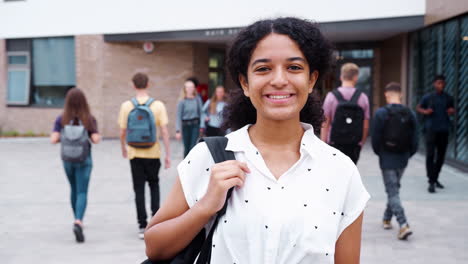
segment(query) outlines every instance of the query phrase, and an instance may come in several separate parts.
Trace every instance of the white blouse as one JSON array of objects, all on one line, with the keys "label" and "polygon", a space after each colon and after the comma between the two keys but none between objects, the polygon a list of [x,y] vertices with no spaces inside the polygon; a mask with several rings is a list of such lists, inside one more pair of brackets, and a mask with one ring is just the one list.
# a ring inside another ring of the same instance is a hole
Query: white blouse
[{"label": "white blouse", "polygon": [[[293,263],[334,263],[335,244],[341,233],[359,217],[370,197],[363,184],[357,168],[351,160],[339,151],[323,142],[314,135],[312,126],[303,122],[304,133],[301,144],[299,160],[277,180],[266,165],[260,153],[252,143],[249,136],[247,126],[227,135],[229,141],[226,149],[233,151],[238,161],[246,162],[251,171],[247,176],[243,188],[235,188],[229,201],[226,214],[222,217],[214,234],[211,263],[259,264],[264,263],[272,264]],[[214,162],[205,143],[200,143],[194,147],[188,155],[178,166],[178,172],[187,203],[191,207],[205,194]],[[207,225],[208,229],[214,218]]]}]

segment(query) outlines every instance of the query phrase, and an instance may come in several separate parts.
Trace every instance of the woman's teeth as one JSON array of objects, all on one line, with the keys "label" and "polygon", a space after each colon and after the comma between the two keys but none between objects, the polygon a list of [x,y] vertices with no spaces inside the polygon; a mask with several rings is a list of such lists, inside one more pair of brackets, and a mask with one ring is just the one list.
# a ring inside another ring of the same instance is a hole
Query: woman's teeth
[{"label": "woman's teeth", "polygon": [[268,98],[273,99],[285,99],[290,97],[290,95],[269,95]]}]

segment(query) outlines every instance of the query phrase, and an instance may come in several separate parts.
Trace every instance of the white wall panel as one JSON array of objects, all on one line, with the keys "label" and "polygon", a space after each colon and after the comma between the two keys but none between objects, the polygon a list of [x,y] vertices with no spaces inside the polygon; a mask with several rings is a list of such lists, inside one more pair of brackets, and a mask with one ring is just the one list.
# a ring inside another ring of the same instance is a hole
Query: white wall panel
[{"label": "white wall panel", "polygon": [[163,1],[155,0],[26,0],[9,2],[0,1],[0,38],[11,38],[91,34],[100,34],[171,31],[197,29],[241,27],[261,18],[265,18],[277,16],[296,16],[314,20],[318,22],[327,22],[424,15],[425,11],[425,0],[325,0],[298,0],[294,1],[276,0],[189,0],[182,1],[168,0]]}]

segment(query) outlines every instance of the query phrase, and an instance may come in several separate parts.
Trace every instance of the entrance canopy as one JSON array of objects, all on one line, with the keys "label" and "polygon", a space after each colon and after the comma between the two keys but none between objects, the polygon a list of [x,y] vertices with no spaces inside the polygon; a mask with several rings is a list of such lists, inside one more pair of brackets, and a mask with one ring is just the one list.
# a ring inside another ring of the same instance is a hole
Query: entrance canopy
[{"label": "entrance canopy", "polygon": [[[413,16],[373,19],[319,23],[320,27],[325,35],[332,41],[336,43],[345,42],[369,42],[383,40],[401,33],[414,31],[424,26],[424,16]],[[105,41],[111,42],[148,41],[154,41],[158,42],[165,41],[184,41],[199,42],[222,43],[228,43],[242,29],[238,27],[234,28],[222,28],[214,29],[174,31],[120,34],[104,34]]]}]

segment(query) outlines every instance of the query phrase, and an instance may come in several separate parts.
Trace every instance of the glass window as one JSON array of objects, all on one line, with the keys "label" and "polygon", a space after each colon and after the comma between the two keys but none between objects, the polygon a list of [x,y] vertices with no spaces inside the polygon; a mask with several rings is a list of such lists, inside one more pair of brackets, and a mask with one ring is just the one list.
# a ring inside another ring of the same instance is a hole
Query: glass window
[{"label": "glass window", "polygon": [[216,87],[216,86],[220,85],[224,85],[224,51],[220,50],[210,50],[209,55],[209,93],[210,97],[211,95]]},{"label": "glass window", "polygon": [[11,105],[27,105],[29,102],[30,78],[29,53],[26,51],[19,51],[15,52],[8,52],[7,55],[8,68],[7,81],[7,103]]},{"label": "glass window", "polygon": [[8,104],[21,105],[27,105],[29,101],[29,78],[30,74],[28,69],[9,69],[7,77],[7,100]]},{"label": "glass window", "polygon": [[371,49],[367,49],[369,50],[344,50],[340,51],[340,59],[370,59],[374,57],[373,54],[373,50]]},{"label": "glass window", "polygon": [[27,65],[28,63],[27,56],[25,55],[9,55],[8,58],[8,64],[11,65]]},{"label": "glass window", "polygon": [[[7,40],[8,62],[8,70],[11,74],[8,84],[8,104],[17,104],[56,107],[63,107],[66,92],[76,84],[75,65],[75,45],[73,37],[57,37],[55,38],[19,39]],[[25,74],[28,75],[26,79]]]},{"label": "glass window", "polygon": [[[412,104],[414,106],[419,103],[423,95],[434,91],[433,84],[433,79],[436,74],[443,74],[446,80],[445,91],[454,98],[456,111],[455,115],[451,117],[452,124],[449,135],[449,143],[446,155],[448,159],[467,165],[468,165],[468,93],[468,71],[468,41],[462,39],[468,35],[468,15],[461,16],[423,29],[415,32],[410,35],[411,43],[411,48],[410,52],[411,56],[410,65],[411,69],[410,84]],[[421,137],[421,142],[420,147],[424,150],[424,137]],[[421,123],[424,121],[422,114],[418,116]]]}]

